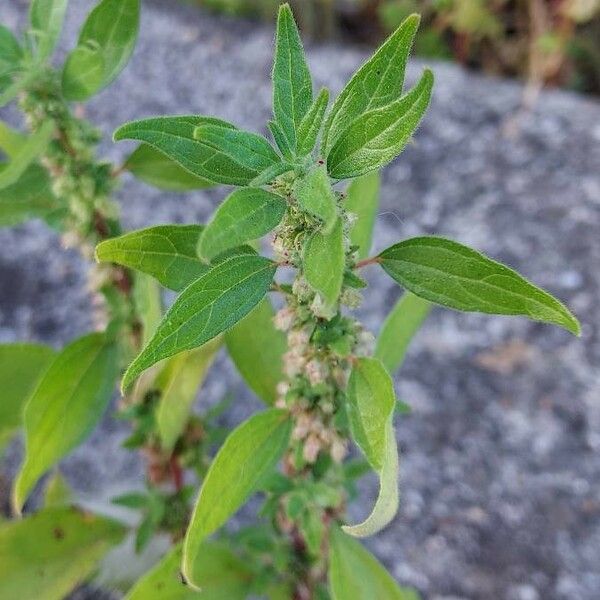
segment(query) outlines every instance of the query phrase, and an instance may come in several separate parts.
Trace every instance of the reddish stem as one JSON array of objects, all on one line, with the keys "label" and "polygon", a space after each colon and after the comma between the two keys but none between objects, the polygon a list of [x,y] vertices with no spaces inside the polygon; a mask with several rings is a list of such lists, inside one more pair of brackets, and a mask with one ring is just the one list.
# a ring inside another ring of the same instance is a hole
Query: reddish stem
[{"label": "reddish stem", "polygon": [[381,258],[378,256],[374,256],[357,262],[354,268],[359,269],[369,265],[381,262]]}]

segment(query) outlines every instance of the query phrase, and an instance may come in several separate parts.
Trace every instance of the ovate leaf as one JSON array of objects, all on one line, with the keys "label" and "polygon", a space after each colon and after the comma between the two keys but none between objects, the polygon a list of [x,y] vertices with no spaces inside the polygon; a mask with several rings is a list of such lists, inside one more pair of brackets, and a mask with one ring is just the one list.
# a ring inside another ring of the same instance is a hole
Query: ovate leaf
[{"label": "ovate leaf", "polygon": [[304,211],[320,219],[323,223],[323,233],[329,233],[337,222],[338,214],[336,198],[331,186],[330,180],[324,165],[318,165],[303,177],[297,179],[294,188],[294,194],[300,208]]},{"label": "ovate leaf", "polygon": [[387,105],[397,100],[402,95],[406,65],[410,51],[420,20],[418,15],[410,15],[398,28],[356,73],[337,98],[330,112],[325,126],[322,144],[322,152],[325,157],[340,137],[359,117],[368,112]]},{"label": "ovate leaf", "polygon": [[379,256],[381,265],[392,278],[414,294],[437,304],[462,311],[525,316],[533,320],[556,324],[576,335],[580,335],[580,324],[568,308],[548,293],[532,284],[513,270],[459,243],[441,237],[417,237],[399,243],[383,251]]},{"label": "ovate leaf", "polygon": [[95,333],[81,338],[67,346],[52,362],[34,390],[25,407],[24,417],[26,454],[14,486],[13,499],[15,509],[19,512],[32,489],[41,475],[83,441],[91,432],[102,416],[111,396],[117,375],[117,350],[113,343],[108,342],[104,335]]},{"label": "ovate leaf", "polygon": [[188,584],[199,589],[203,588],[206,584],[202,577],[198,577],[194,571],[205,539],[219,528],[244,504],[247,499],[257,488],[262,479],[273,470],[287,447],[291,429],[291,422],[286,411],[270,409],[264,412],[256,414],[235,429],[228,437],[214,459],[203,482],[189,526],[185,536],[182,569]]},{"label": "ovate leaf", "polygon": [[40,61],[48,58],[56,46],[62,27],[67,6],[68,0],[32,0],[30,7],[30,21],[34,35],[37,39],[37,51]]},{"label": "ovate leaf", "polygon": [[103,55],[98,48],[87,46],[78,46],[68,55],[63,69],[62,78],[62,90],[66,99],[73,101],[82,101],[87,99],[99,90],[102,86],[105,68]]},{"label": "ovate leaf", "polygon": [[160,398],[156,414],[156,420],[163,450],[170,452],[184,429],[186,424],[199,388],[221,345],[220,339],[217,338],[196,349],[181,353],[169,358],[156,380],[156,387],[160,393]]},{"label": "ovate leaf", "polygon": [[320,92],[307,113],[302,120],[298,129],[298,154],[302,156],[311,153],[315,147],[323,122],[329,99],[329,89],[323,88]]},{"label": "ovate leaf", "polygon": [[276,329],[273,322],[274,312],[270,301],[265,298],[253,311],[224,335],[227,349],[236,367],[250,388],[265,402],[269,405],[274,405],[276,398],[276,386],[283,379],[282,368],[282,358],[286,348],[285,334]]},{"label": "ovate leaf", "polygon": [[339,217],[330,233],[316,232],[307,241],[303,256],[303,270],[305,278],[313,289],[320,295],[324,308],[323,317],[331,317],[335,312],[342,286],[345,264],[345,258],[342,221]]},{"label": "ovate leaf", "polygon": [[358,247],[357,256],[359,260],[367,257],[371,249],[373,230],[379,204],[380,174],[378,170],[366,175],[353,179],[348,188],[345,204],[346,210],[356,216],[356,220],[352,226],[350,234],[352,244]]},{"label": "ovate leaf", "polygon": [[296,150],[298,129],[312,102],[312,81],[304,53],[299,33],[291,10],[288,4],[283,4],[279,10],[275,46],[275,53],[272,77],[273,83],[273,112],[275,120],[292,151]]},{"label": "ovate leaf", "polygon": [[154,336],[130,366],[124,376],[122,386],[124,390],[135,380],[140,373],[159,361],[180,352],[198,347],[232,327],[254,308],[266,294],[271,284],[277,265],[269,259],[254,255],[238,255],[225,260],[211,269],[183,290],[160,324]]},{"label": "ovate leaf", "polygon": [[401,365],[404,360],[409,344],[429,313],[432,307],[430,302],[409,292],[406,292],[396,304],[385,320],[378,337],[375,351],[375,355],[384,365],[390,374],[394,373]]},{"label": "ovate leaf", "polygon": [[429,104],[433,83],[433,73],[426,69],[419,83],[409,92],[398,100],[380,108],[374,109],[361,115],[340,135],[327,156],[327,164],[330,175],[337,179],[342,179],[360,176],[382,167],[399,155],[414,133]]},{"label": "ovate leaf", "polygon": [[365,537],[376,533],[388,524],[396,514],[398,505],[398,454],[392,421],[396,402],[392,381],[383,364],[376,358],[358,358],[354,363],[348,383],[347,394],[347,411],[353,439],[361,449],[373,469],[378,472],[380,483],[380,492],[374,508],[370,516],[361,524],[343,527],[345,532],[356,537]]},{"label": "ovate leaf", "polygon": [[96,247],[96,257],[98,261],[116,263],[142,272],[154,277],[167,288],[179,291],[208,271],[210,267],[198,258],[196,249],[203,227],[198,225],[163,225],[131,232],[122,236],[103,241]]},{"label": "ovate leaf", "polygon": [[130,172],[137,178],[152,186],[162,189],[176,191],[185,191],[212,187],[214,183],[196,176],[169,158],[165,154],[146,144],[141,144],[126,160],[124,168]]},{"label": "ovate leaf", "polygon": [[49,508],[20,520],[10,521],[0,525],[0,598],[34,600],[63,600],[73,588],[90,576],[106,553],[123,539],[126,530],[116,522],[71,508]]},{"label": "ovate leaf", "polygon": [[329,588],[333,600],[418,600],[419,596],[414,591],[407,588],[400,587],[380,563],[358,542],[334,527],[331,531],[329,557]]},{"label": "ovate leaf", "polygon": [[35,386],[56,354],[52,348],[40,344],[22,343],[0,345],[0,387],[2,391],[2,400],[0,404],[0,449],[21,425],[23,417],[23,408]]},{"label": "ovate leaf", "polygon": [[235,191],[220,205],[201,235],[198,246],[198,252],[204,259],[209,260],[229,249],[260,238],[268,233],[277,226],[284,216],[287,206],[286,200],[281,196],[264,190],[260,188],[245,188]]},{"label": "ovate leaf", "polygon": [[[197,559],[193,566],[193,579],[203,581],[202,598],[206,600],[246,600],[248,593],[248,588],[253,576],[246,563],[235,555],[225,544],[216,542],[205,542],[199,550]],[[181,578],[182,544],[172,550],[156,565],[136,583],[124,600],[194,600],[198,597],[198,592],[183,584]]]}]

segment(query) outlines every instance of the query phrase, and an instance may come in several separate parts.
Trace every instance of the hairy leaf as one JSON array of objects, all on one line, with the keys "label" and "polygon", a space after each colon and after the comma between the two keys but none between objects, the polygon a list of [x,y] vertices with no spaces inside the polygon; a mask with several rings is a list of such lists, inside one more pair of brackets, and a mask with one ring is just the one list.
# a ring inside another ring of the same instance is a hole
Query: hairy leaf
[{"label": "hairy leaf", "polygon": [[[217,542],[205,542],[199,550],[197,559],[193,566],[193,579],[203,581],[202,596],[203,600],[246,600],[248,592],[248,586],[253,576],[246,563],[236,556],[225,544]],[[129,592],[124,600],[194,600],[198,597],[198,592],[184,585],[181,580],[182,545],[179,544],[141,578]]]},{"label": "hairy leaf", "polygon": [[286,411],[270,409],[261,413],[256,414],[239,426],[229,435],[213,461],[203,482],[185,538],[182,567],[182,571],[188,583],[195,588],[202,589],[206,584],[203,578],[195,576],[194,567],[198,560],[202,546],[206,538],[222,526],[245,502],[256,489],[262,479],[273,470],[287,447],[291,429],[291,422]]},{"label": "hairy leaf", "polygon": [[364,537],[376,533],[388,524],[396,514],[398,503],[398,454],[392,421],[396,402],[392,381],[383,364],[377,358],[358,358],[353,366],[347,387],[347,411],[353,439],[362,450],[373,469],[377,471],[380,479],[380,492],[372,513],[364,522],[357,525],[343,527],[345,532],[356,537]]},{"label": "hairy leaf", "polygon": [[549,294],[529,282],[513,270],[461,244],[441,237],[418,237],[403,241],[385,250],[379,256],[381,265],[391,277],[414,294],[437,304],[462,311],[525,316],[533,320],[556,324],[576,335],[580,335],[580,325],[572,313],[560,302]]},{"label": "hairy leaf", "polygon": [[40,344],[24,343],[0,345],[0,386],[2,390],[2,400],[0,404],[0,449],[21,425],[23,414],[23,408],[35,386],[56,354],[52,348]]},{"label": "hairy leaf", "polygon": [[345,205],[347,211],[356,215],[356,220],[351,229],[350,234],[352,244],[358,247],[357,259],[365,259],[369,254],[372,242],[373,230],[379,204],[380,174],[378,170],[353,180],[348,187]]},{"label": "hairy leaf", "polygon": [[338,218],[338,214],[336,198],[331,186],[330,182],[326,169],[324,165],[319,165],[313,169],[304,177],[297,179],[294,188],[294,194],[301,209],[318,218],[323,221],[323,233],[330,233],[336,223]]},{"label": "hairy leaf", "polygon": [[225,260],[211,269],[190,285],[186,287],[166,314],[152,339],[128,368],[123,379],[122,388],[126,389],[137,377],[143,371],[159,361],[180,352],[198,347],[232,327],[254,308],[266,294],[271,284],[277,265],[266,258],[254,255],[238,255]]},{"label": "hairy leaf", "polygon": [[94,333],[78,339],[63,349],[48,367],[25,406],[24,417],[26,448],[25,460],[16,479],[13,492],[13,501],[16,511],[20,512],[27,497],[41,475],[83,441],[91,432],[102,416],[111,396],[117,375],[117,348],[101,334]]},{"label": "hairy leaf", "polygon": [[302,156],[311,153],[315,147],[323,122],[329,99],[329,90],[323,87],[300,124],[297,135],[298,139],[298,154]]},{"label": "hairy leaf", "polygon": [[56,45],[61,32],[68,1],[69,0],[32,0],[30,7],[30,23],[37,40],[37,51],[40,61],[48,58],[53,51]]},{"label": "hairy leaf", "polygon": [[176,191],[186,191],[196,189],[202,189],[214,186],[213,182],[197,176],[185,169],[161,152],[146,144],[141,144],[127,159],[123,167],[130,172],[137,178],[148,184],[160,189]]},{"label": "hairy leaf", "polygon": [[333,600],[418,600],[418,595],[411,589],[400,587],[380,563],[358,542],[336,528],[332,528],[330,540],[329,561],[329,588]]},{"label": "hairy leaf", "polygon": [[414,133],[429,104],[433,83],[433,73],[426,69],[419,83],[409,92],[395,102],[362,114],[340,135],[327,156],[327,164],[330,175],[337,179],[342,179],[360,176],[383,166],[399,155]]},{"label": "hairy leaf", "polygon": [[246,188],[235,191],[220,205],[201,235],[198,244],[198,252],[204,259],[209,260],[229,249],[260,238],[268,233],[278,225],[286,212],[287,202],[282,196],[266,191],[260,188]]},{"label": "hairy leaf", "polygon": [[397,100],[402,95],[406,65],[415,34],[418,28],[420,19],[418,15],[410,15],[398,28],[354,75],[335,101],[325,125],[322,144],[322,154],[326,157],[340,137],[359,117],[368,112],[387,105]]},{"label": "hairy leaf", "polygon": [[96,257],[98,261],[116,263],[142,272],[154,277],[167,288],[179,291],[207,272],[211,267],[198,259],[196,248],[203,227],[199,225],[161,225],[131,232],[122,236],[103,241],[96,247]]},{"label": "hairy leaf", "polygon": [[92,573],[106,553],[123,539],[125,531],[122,525],[110,520],[71,508],[48,508],[25,518],[0,524],[0,598],[32,600],[37,598],[47,600],[62,600],[75,587]]},{"label": "hairy leaf", "polygon": [[268,122],[268,127],[278,148],[282,152],[283,156],[289,159],[293,156],[293,151],[283,131],[277,122],[272,120]]},{"label": "hairy leaf", "polygon": [[275,45],[275,55],[272,75],[273,85],[273,112],[275,120],[292,151],[296,150],[298,129],[312,102],[312,81],[304,53],[299,33],[291,10],[288,4],[284,4],[279,9]]},{"label": "hairy leaf", "polygon": [[342,222],[339,218],[330,233],[316,232],[308,239],[303,256],[303,270],[305,278],[310,285],[321,297],[324,306],[323,317],[332,316],[335,312],[343,281],[345,262],[343,231]]},{"label": "hairy leaf", "polygon": [[406,292],[396,304],[385,320],[378,337],[375,352],[375,356],[380,359],[390,374],[394,373],[403,363],[406,352],[411,341],[428,315],[432,307],[430,302],[409,292]]},{"label": "hairy leaf", "polygon": [[286,348],[285,334],[276,329],[273,322],[274,312],[270,301],[265,298],[252,312],[225,334],[225,340],[229,354],[238,370],[250,388],[265,402],[269,405],[273,405],[277,397],[276,386],[283,379],[282,366],[282,358]]},{"label": "hairy leaf", "polygon": [[157,428],[161,439],[161,448],[166,451],[171,451],[185,427],[199,388],[221,345],[219,338],[205,344],[199,348],[178,354],[167,360],[165,365],[156,380],[156,387],[160,392],[160,398],[156,413]]}]

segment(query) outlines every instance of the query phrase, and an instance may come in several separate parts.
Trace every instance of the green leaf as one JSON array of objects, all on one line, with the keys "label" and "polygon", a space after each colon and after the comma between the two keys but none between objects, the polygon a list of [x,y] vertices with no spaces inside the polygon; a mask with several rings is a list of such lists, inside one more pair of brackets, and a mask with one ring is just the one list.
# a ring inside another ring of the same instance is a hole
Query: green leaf
[{"label": "green leaf", "polygon": [[280,223],[287,209],[287,202],[282,196],[266,191],[260,188],[245,188],[232,192],[218,208],[210,221],[206,226],[199,239],[198,250],[199,255],[205,259],[209,260],[229,249],[260,238],[268,233]]},{"label": "green leaf", "polygon": [[334,527],[331,531],[329,558],[329,588],[333,600],[418,600],[418,595],[413,590],[399,586],[382,565],[358,542]]},{"label": "green leaf", "polygon": [[254,255],[238,255],[225,260],[212,268],[184,290],[166,314],[152,339],[129,367],[123,378],[122,388],[126,389],[143,371],[159,361],[180,352],[198,347],[232,327],[254,308],[266,294],[271,284],[277,265],[269,259]]},{"label": "green leaf", "polygon": [[337,179],[342,179],[360,176],[383,166],[400,154],[416,130],[429,104],[433,85],[433,73],[426,68],[420,81],[413,89],[396,101],[383,107],[374,109],[361,115],[340,135],[327,156],[327,164],[330,175]]},{"label": "green leaf", "polygon": [[[233,125],[221,120],[198,116],[176,116],[146,119],[125,124],[115,131],[114,140],[134,139],[145,142],[164,154],[183,168],[196,176],[218,183],[236,185],[248,185],[262,173],[254,167],[247,165],[248,156],[244,156],[242,164],[227,154],[218,150],[206,140],[199,141],[193,134],[198,126],[204,124],[216,125],[219,133],[225,128],[237,131]],[[214,128],[210,133],[215,134]]]},{"label": "green leaf", "polygon": [[9,75],[4,76],[0,75],[0,108],[4,107],[15,98],[17,97],[19,93],[29,85],[36,78],[36,72],[32,70],[31,72],[20,73],[18,78],[14,78]]},{"label": "green leaf", "polygon": [[392,421],[396,402],[392,381],[383,364],[376,358],[357,358],[353,366],[347,388],[347,410],[352,437],[361,449],[374,470],[378,472],[380,483],[379,495],[372,513],[364,522],[357,525],[343,527],[345,532],[356,537],[366,537],[379,531],[391,521],[397,512],[398,502],[398,454]]},{"label": "green leaf", "polygon": [[16,511],[20,512],[27,497],[41,475],[83,441],[91,432],[102,416],[111,396],[117,375],[117,348],[101,334],[94,333],[78,339],[62,350],[46,370],[25,407],[24,418],[26,445],[26,456],[15,483],[13,493],[13,501]]},{"label": "green leaf", "polygon": [[0,149],[10,158],[15,157],[23,147],[27,140],[27,136],[11,128],[4,122],[0,121]]},{"label": "green leaf", "polygon": [[[246,563],[235,555],[225,544],[217,542],[204,542],[198,553],[198,557],[193,566],[193,579],[203,581],[202,600],[246,600],[248,593],[248,588],[253,576]],[[124,600],[194,600],[199,597],[197,592],[184,585],[181,580],[180,568],[182,557],[182,546],[180,543],[136,583]]]},{"label": "green leaf", "polygon": [[30,600],[36,599],[61,600],[75,587],[90,576],[106,553],[123,539],[126,530],[116,522],[71,508],[53,508],[43,510],[24,519],[11,521],[0,524],[0,598]]},{"label": "green leaf", "polygon": [[302,178],[297,179],[294,188],[294,195],[301,209],[318,218],[323,222],[323,233],[330,233],[337,221],[338,215],[336,197],[332,189],[330,180],[324,165],[318,165]]},{"label": "green leaf", "polygon": [[161,439],[161,448],[170,453],[185,427],[199,388],[221,345],[221,341],[217,338],[196,349],[181,353],[169,358],[156,380],[156,387],[160,392],[160,398],[156,413],[157,428]]},{"label": "green leaf", "polygon": [[213,182],[198,177],[180,166],[161,152],[146,144],[141,144],[126,160],[123,168],[130,172],[137,178],[148,184],[161,189],[175,191],[185,191],[197,189],[202,189],[214,186]]},{"label": "green leaf", "polygon": [[432,307],[430,302],[407,291],[396,304],[385,320],[378,337],[375,352],[375,356],[380,359],[390,374],[394,373],[403,363],[406,352],[411,341],[428,315]]},{"label": "green leaf", "polygon": [[345,207],[347,212],[355,214],[357,219],[350,230],[351,244],[358,247],[357,256],[359,260],[366,258],[369,254],[372,242],[373,231],[379,205],[380,175],[379,171],[374,171],[366,175],[353,179],[348,188],[346,194]]},{"label": "green leaf", "polygon": [[103,241],[96,248],[96,260],[103,262],[113,262],[155,277],[163,286],[176,291],[181,290],[207,272],[210,266],[202,262],[197,256],[196,249],[203,227],[199,225],[161,225],[131,232],[122,236]]},{"label": "green leaf", "polygon": [[188,584],[201,590],[206,584],[202,577],[197,577],[194,568],[200,556],[202,545],[207,537],[216,531],[244,504],[247,499],[257,488],[262,479],[273,470],[287,447],[291,430],[291,422],[286,411],[270,409],[261,413],[256,414],[236,428],[227,438],[214,459],[203,482],[189,526],[185,536],[182,569]]},{"label": "green leaf", "polygon": [[279,9],[276,34],[274,63],[272,75],[273,85],[273,112],[276,122],[286,139],[290,148],[295,151],[297,144],[297,133],[301,123],[312,103],[312,81],[304,53],[299,33],[291,10],[288,4],[284,4]]},{"label": "green leaf", "polygon": [[316,232],[307,240],[303,256],[303,273],[310,286],[318,293],[321,298],[323,306],[322,316],[329,319],[335,314],[342,286],[345,263],[345,259],[342,220],[338,219],[331,233]]},{"label": "green leaf", "polygon": [[30,20],[31,26],[37,39],[37,52],[40,60],[44,60],[50,56],[56,45],[61,32],[68,1],[69,0],[32,0],[30,7]]},{"label": "green leaf", "polygon": [[44,493],[44,498],[43,505],[45,509],[52,508],[67,507],[73,505],[73,492],[60,472],[56,470],[49,480]]},{"label": "green leaf", "polygon": [[45,151],[53,136],[54,132],[54,123],[50,120],[41,125],[38,131],[29,136],[18,152],[6,166],[0,170],[0,190],[5,188],[17,182],[26,170],[29,165],[41,154]]},{"label": "green leaf", "polygon": [[285,157],[289,159],[293,157],[293,152],[291,147],[280,126],[274,121],[268,121],[268,127],[273,137],[277,146],[283,155]]},{"label": "green leaf", "polygon": [[[101,0],[88,16],[81,30],[77,47],[68,57],[63,75],[63,91],[68,100],[84,100],[108,85],[115,79],[127,64],[135,47],[139,26],[140,0]],[[79,84],[83,79],[86,84]]]},{"label": "green leaf", "polygon": [[0,404],[0,450],[21,425],[23,408],[35,386],[52,360],[55,354],[54,350],[46,346],[38,344],[19,343],[13,344],[0,345],[0,386],[2,390],[2,400]]},{"label": "green leaf", "polygon": [[312,152],[316,145],[319,133],[320,133],[329,99],[329,90],[323,87],[307,113],[302,120],[298,129],[298,154],[302,156],[306,155]]},{"label": "green leaf", "polygon": [[335,101],[325,125],[322,144],[322,154],[326,157],[340,137],[359,117],[368,112],[387,105],[397,100],[402,94],[406,66],[414,37],[418,28],[420,19],[418,15],[410,15],[354,75]]},{"label": "green leaf", "polygon": [[241,321],[225,334],[225,340],[229,354],[238,370],[250,388],[264,401],[269,405],[274,405],[277,395],[276,388],[278,383],[283,380],[282,365],[282,357],[287,348],[285,335],[280,331],[276,329],[273,322],[274,312],[270,301],[266,298]]},{"label": "green leaf", "polygon": [[135,307],[136,314],[142,325],[142,344],[146,345],[153,335],[162,317],[162,306],[161,291],[159,286],[155,279],[143,273],[136,272],[134,278],[133,292],[132,296]]},{"label": "green leaf", "polygon": [[533,320],[556,324],[576,335],[580,335],[580,325],[574,315],[560,302],[549,294],[529,282],[513,270],[459,243],[440,237],[417,237],[399,243],[385,250],[379,256],[381,266],[392,278],[414,294],[437,304],[462,311],[525,316]]},{"label": "green leaf", "polygon": [[0,75],[9,74],[17,70],[23,57],[23,52],[17,40],[9,29],[0,24]]}]

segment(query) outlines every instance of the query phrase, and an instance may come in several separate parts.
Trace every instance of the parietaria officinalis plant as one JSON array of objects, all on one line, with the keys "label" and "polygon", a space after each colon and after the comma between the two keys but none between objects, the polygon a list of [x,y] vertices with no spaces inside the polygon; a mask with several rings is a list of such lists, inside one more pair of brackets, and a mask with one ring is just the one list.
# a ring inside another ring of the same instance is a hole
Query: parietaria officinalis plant
[{"label": "parietaria officinalis plant", "polygon": [[[113,138],[141,143],[120,167],[97,159],[98,132],[71,107],[108,86],[127,64],[137,37],[140,0],[101,0],[83,23],[78,44],[58,70],[49,65],[66,9],[67,0],[32,0],[29,30],[20,42],[7,28],[0,27],[0,105],[16,98],[30,132],[24,134],[0,125],[0,146],[7,158],[0,171],[0,223],[6,226],[41,217],[94,264],[89,269],[98,331],[82,336],[58,352],[39,344],[1,345],[0,378],[8,395],[0,417],[0,441],[6,442],[23,421],[27,451],[13,488],[13,508],[19,514],[41,477],[88,437],[105,411],[121,373],[120,414],[133,428],[125,447],[139,449],[146,458],[148,488],[113,500],[142,514],[135,545],[140,552],[156,532],[169,532],[175,547],[128,591],[128,600],[166,597],[245,598],[312,600],[415,599],[416,591],[400,587],[357,539],[376,534],[394,518],[398,505],[398,453],[393,421],[398,408],[391,376],[400,367],[410,340],[434,304],[458,310],[521,316],[563,327],[578,336],[580,324],[563,304],[507,267],[450,239],[426,236],[403,240],[374,256],[370,255],[372,230],[378,206],[379,171],[402,152],[428,109],[434,76],[427,68],[412,89],[404,90],[405,67],[420,18],[411,15],[359,69],[332,103],[327,88],[315,92],[292,11],[283,4],[278,15],[273,72],[273,118],[268,125],[274,142],[218,118],[198,115],[147,118],[120,126]],[[71,491],[56,470],[37,513],[0,525],[0,597],[60,599],[92,572],[106,552],[122,541],[127,527],[113,520],[74,509]],[[220,185],[234,186],[207,224],[163,225],[123,234],[113,198],[120,176],[127,172],[156,187],[186,191]],[[217,351],[225,348],[245,381],[267,407],[228,433],[213,422],[225,402],[199,416],[192,413],[192,404]],[[360,273],[367,266],[381,268],[406,291],[387,318],[377,340],[351,314],[368,292]],[[356,495],[354,480],[371,469],[379,476],[380,492],[368,518],[349,524],[345,508]],[[264,496],[258,524],[230,532],[222,527],[256,491]],[[159,285],[180,294],[164,316]],[[266,257],[258,252],[256,242],[268,235],[273,246]],[[351,442],[360,448],[363,459],[348,458]],[[282,308],[275,313],[268,294],[279,295]]]}]

